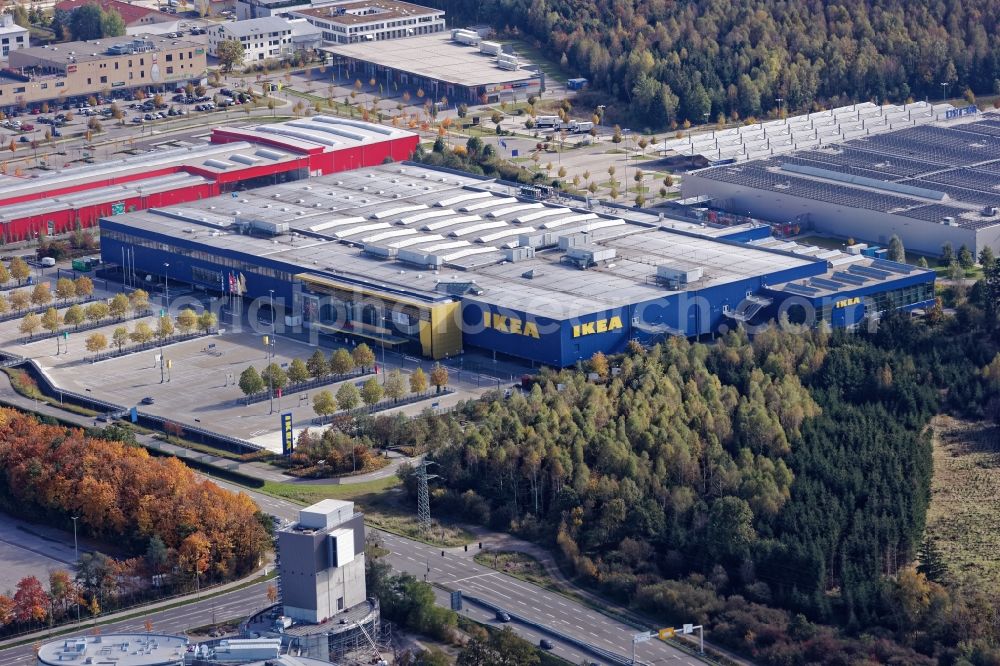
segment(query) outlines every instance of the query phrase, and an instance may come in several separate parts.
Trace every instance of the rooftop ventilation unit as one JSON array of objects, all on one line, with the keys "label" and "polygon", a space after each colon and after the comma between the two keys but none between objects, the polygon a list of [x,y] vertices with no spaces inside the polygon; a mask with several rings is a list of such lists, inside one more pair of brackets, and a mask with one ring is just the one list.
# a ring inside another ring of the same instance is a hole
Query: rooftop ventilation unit
[{"label": "rooftop ventilation unit", "polygon": [[241,218],[239,221],[244,224],[250,229],[267,235],[274,236],[289,232],[289,224],[286,222],[275,222],[258,219],[251,219]]},{"label": "rooftop ventilation unit", "polygon": [[587,269],[598,265],[603,262],[608,262],[615,258],[616,254],[616,249],[590,244],[592,245],[582,245],[569,248],[565,255],[561,259],[561,263],[568,263],[582,269]]},{"label": "rooftop ventilation unit", "polygon": [[498,67],[503,70],[514,71],[519,68],[519,62],[516,56],[509,54],[502,54],[497,57],[496,62]]},{"label": "rooftop ventilation unit", "polygon": [[478,33],[474,31],[462,29],[453,29],[451,32],[451,37],[453,41],[463,44],[473,46],[479,45],[482,40]]},{"label": "rooftop ventilation unit", "polygon": [[697,267],[685,269],[665,265],[661,265],[657,267],[656,281],[666,285],[673,290],[699,280],[703,277],[703,267]]},{"label": "rooftop ventilation unit", "polygon": [[502,252],[504,259],[512,263],[527,260],[533,258],[535,255],[535,249],[532,247],[524,247],[519,246],[515,247],[502,249]]}]

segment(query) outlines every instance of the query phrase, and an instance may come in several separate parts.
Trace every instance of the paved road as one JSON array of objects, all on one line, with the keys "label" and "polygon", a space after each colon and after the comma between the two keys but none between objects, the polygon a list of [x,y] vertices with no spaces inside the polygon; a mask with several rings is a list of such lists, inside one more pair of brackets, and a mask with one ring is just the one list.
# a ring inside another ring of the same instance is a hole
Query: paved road
[{"label": "paved road", "polygon": [[[427,572],[429,581],[479,597],[515,613],[574,637],[627,657],[631,651],[631,637],[637,629],[598,613],[579,603],[497,572],[453,551],[441,555],[441,549],[379,531],[390,554],[387,559],[394,569],[423,577]],[[697,660],[665,643],[651,641],[639,645],[637,653],[640,662],[647,664],[697,664]],[[216,483],[235,491],[246,492],[267,513],[288,520],[296,520],[301,507],[291,502],[215,479]],[[200,606],[200,611],[187,607],[177,612],[169,610],[166,620],[181,624],[187,616],[187,626],[205,624],[205,606]],[[26,402],[29,409],[36,406],[14,393],[6,376],[0,372],[0,400],[15,403]],[[556,641],[556,653],[569,655],[578,651],[570,644]],[[77,421],[74,415],[41,405],[36,408],[43,412],[57,412],[66,420]],[[538,638],[518,624],[515,629],[532,639]],[[446,593],[440,589],[439,604],[448,605]],[[154,614],[156,628],[167,630],[161,623],[160,614]],[[4,666],[9,650],[0,652],[0,666]],[[230,604],[230,595],[223,595],[216,604]],[[591,658],[593,662],[602,663],[599,659]],[[572,656],[574,663],[581,661]],[[482,613],[477,608],[472,613]]]},{"label": "paved road", "polygon": [[[637,632],[635,628],[612,619],[568,598],[513,578],[477,563],[460,548],[446,550],[376,530],[390,554],[386,558],[396,571],[407,572],[431,582],[478,597],[514,613],[573,637],[626,657],[631,654],[631,637]],[[665,643],[652,641],[638,645],[637,658],[642,664],[700,664],[699,660]],[[230,483],[216,480],[220,486],[247,493],[268,513],[289,520],[296,520],[300,506],[289,501],[252,491]],[[576,664],[582,660],[567,654],[580,652],[571,644],[555,641],[559,655],[565,653]],[[526,633],[527,627],[515,623],[514,629],[537,642],[537,633]],[[449,600],[444,590],[438,590],[438,603],[448,607]],[[476,619],[482,619],[480,609],[473,609]],[[603,663],[600,659],[588,656],[591,661]]]},{"label": "paved road", "polygon": [[[212,621],[213,616],[220,621],[226,619],[243,616],[267,605],[265,581],[236,591],[190,604],[179,608],[152,613],[148,616],[157,631],[182,634],[189,628],[206,624]],[[28,645],[0,650],[0,666],[26,666],[35,662],[33,645]],[[133,619],[102,625],[101,630],[103,634],[118,632],[143,632],[146,617],[142,616]]]}]

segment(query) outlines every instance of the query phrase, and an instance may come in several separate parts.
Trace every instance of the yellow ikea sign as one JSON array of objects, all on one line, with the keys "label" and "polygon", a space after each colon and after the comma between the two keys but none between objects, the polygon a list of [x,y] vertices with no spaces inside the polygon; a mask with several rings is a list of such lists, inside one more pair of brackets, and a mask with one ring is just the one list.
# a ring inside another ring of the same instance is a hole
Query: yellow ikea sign
[{"label": "yellow ikea sign", "polygon": [[861,297],[853,297],[853,298],[841,300],[836,302],[835,305],[836,308],[841,308],[859,304],[861,301]]},{"label": "yellow ikea sign", "polygon": [[607,319],[602,319],[573,326],[573,337],[575,338],[598,333],[603,333],[622,328],[623,326],[620,316],[613,316]]},{"label": "yellow ikea sign", "polygon": [[484,328],[491,328],[500,332],[507,333],[518,334],[537,339],[540,338],[537,326],[534,322],[523,322],[518,318],[487,312],[483,312],[483,319]]}]

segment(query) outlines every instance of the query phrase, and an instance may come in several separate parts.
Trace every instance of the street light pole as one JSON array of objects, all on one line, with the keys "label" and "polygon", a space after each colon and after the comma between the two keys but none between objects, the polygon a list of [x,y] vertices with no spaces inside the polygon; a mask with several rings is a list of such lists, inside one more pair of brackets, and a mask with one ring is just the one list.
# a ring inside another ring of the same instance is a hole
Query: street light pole
[{"label": "street light pole", "polygon": [[[78,566],[79,560],[79,556],[77,534],[77,524],[78,516],[71,516],[73,523],[74,541],[74,545],[75,561]],[[80,620],[80,605],[78,600],[76,604],[78,620],[78,623]]]},{"label": "street light pole", "polygon": [[273,364],[274,352],[275,319],[276,315],[274,308],[274,290],[270,288],[271,332],[270,340],[268,342],[268,373],[269,395],[269,413],[273,414],[273,401],[274,397],[273,382],[273,373],[270,368]]},{"label": "street light pole", "polygon": [[946,98],[948,82],[943,82],[940,84],[942,87],[942,102],[945,102]]},{"label": "street light pole", "polygon": [[164,276],[164,282],[165,294],[164,298],[165,302],[165,308],[169,309],[169,279],[168,275],[169,267],[169,262],[164,262],[165,273]]}]

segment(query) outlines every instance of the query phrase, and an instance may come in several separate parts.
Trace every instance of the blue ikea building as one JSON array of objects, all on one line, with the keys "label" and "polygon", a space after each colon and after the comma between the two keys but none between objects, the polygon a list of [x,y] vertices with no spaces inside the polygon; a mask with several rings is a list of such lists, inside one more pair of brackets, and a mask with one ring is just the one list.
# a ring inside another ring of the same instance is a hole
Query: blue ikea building
[{"label": "blue ikea building", "polygon": [[772,239],[765,225],[717,227],[642,210],[535,199],[535,192],[474,176],[404,162],[313,178],[173,207],[134,212],[101,219],[102,259],[120,268],[126,281],[169,278],[208,293],[236,297],[248,308],[268,308],[272,293],[287,328],[366,342],[436,359],[456,356],[472,348],[539,364],[567,366],[596,353],[621,351],[631,339],[651,344],[670,336],[700,337],[775,320],[852,326],[889,310],[922,308],[933,301],[934,272],[891,262]]}]

